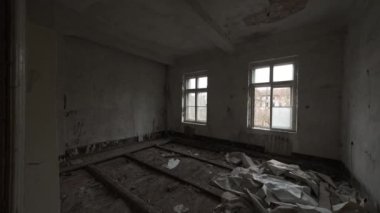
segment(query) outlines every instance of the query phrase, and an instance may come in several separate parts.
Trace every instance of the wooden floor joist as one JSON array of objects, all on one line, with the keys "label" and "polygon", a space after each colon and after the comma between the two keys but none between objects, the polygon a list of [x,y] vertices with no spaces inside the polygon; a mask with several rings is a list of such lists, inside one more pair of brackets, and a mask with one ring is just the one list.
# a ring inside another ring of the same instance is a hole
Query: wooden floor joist
[{"label": "wooden floor joist", "polygon": [[231,166],[227,165],[214,161],[209,160],[201,157],[192,155],[182,151],[171,148],[165,147],[158,145],[154,146],[154,147],[162,150],[175,153],[191,158],[214,165],[228,170],[232,170],[234,168]]},{"label": "wooden floor joist", "polygon": [[201,190],[218,199],[220,199],[221,195],[222,195],[223,191],[217,188],[211,186],[198,183],[190,179],[180,177],[174,174],[168,170],[161,168],[139,159],[135,157],[130,154],[124,154],[124,156],[128,159],[132,160],[146,167],[156,171],[157,172],[163,174],[181,182],[195,187]]},{"label": "wooden floor joist", "polygon": [[143,200],[135,195],[118,182],[114,180],[97,167],[98,166],[93,165],[89,165],[85,167],[88,172],[97,180],[107,187],[110,190],[115,193],[119,196],[128,204],[129,204],[133,211],[133,212],[154,213],[161,213],[162,211],[156,207],[153,206]]},{"label": "wooden floor joist", "polygon": [[83,163],[81,163],[77,165],[72,165],[60,168],[60,173],[63,173],[81,169],[88,165],[100,163],[109,160],[119,157],[126,153],[131,153],[146,149],[152,147],[156,145],[162,145],[170,142],[170,139],[160,139],[160,140],[138,143],[134,145],[129,146],[114,150],[108,151],[104,154],[102,153],[94,154],[88,159],[83,158]]}]

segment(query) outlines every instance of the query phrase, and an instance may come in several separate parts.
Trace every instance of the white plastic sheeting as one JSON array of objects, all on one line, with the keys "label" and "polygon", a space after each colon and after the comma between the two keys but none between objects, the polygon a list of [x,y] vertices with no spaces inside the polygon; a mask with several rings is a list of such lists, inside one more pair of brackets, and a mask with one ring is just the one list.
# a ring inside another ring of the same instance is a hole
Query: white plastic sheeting
[{"label": "white plastic sheeting", "polygon": [[[212,179],[212,183],[217,186],[228,192],[227,197],[234,197],[234,205],[226,199],[222,199],[222,203],[213,211],[225,213],[230,212],[256,212],[263,213],[296,212],[319,213],[346,212],[364,212],[363,208],[358,204],[360,199],[356,191],[347,186],[337,187],[330,177],[324,174],[312,171],[303,171],[298,165],[282,163],[276,160],[271,160],[263,162],[254,161],[244,153],[238,152],[234,152],[226,155],[226,161],[235,165],[241,165],[244,167],[237,167],[229,173],[222,173],[217,175]],[[332,205],[330,196],[334,196],[338,198],[339,203]],[[233,209],[234,206],[240,208]]]}]

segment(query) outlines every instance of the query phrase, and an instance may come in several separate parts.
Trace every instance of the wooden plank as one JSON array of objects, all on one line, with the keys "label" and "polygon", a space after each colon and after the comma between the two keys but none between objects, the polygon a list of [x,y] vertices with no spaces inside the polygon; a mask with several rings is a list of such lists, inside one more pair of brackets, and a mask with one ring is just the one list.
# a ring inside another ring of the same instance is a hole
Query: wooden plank
[{"label": "wooden plank", "polygon": [[132,208],[134,212],[155,213],[159,213],[163,211],[159,209],[146,202],[132,193],[132,192],[128,190],[122,185],[118,182],[114,180],[103,172],[97,166],[93,165],[87,165],[86,169],[95,179],[104,184],[107,188],[121,197],[126,203],[131,205],[130,207]]},{"label": "wooden plank", "polygon": [[65,167],[60,168],[60,173],[63,173],[72,171],[80,169],[88,165],[102,162],[116,158],[123,155],[123,154],[128,153],[137,152],[137,151],[146,149],[152,147],[156,145],[162,145],[170,142],[170,139],[159,139],[161,140],[156,140],[147,142],[137,143],[134,145],[129,146],[118,149],[108,151],[100,153],[95,154],[90,157],[86,157],[81,159],[84,162],[77,165],[72,165]]},{"label": "wooden plank", "polygon": [[212,161],[201,157],[192,155],[182,151],[171,148],[161,146],[157,145],[153,147],[166,151],[171,152],[172,152],[185,156],[191,158],[214,165],[225,169],[231,170],[234,168],[231,166],[220,163],[216,161]]},{"label": "wooden plank", "polygon": [[198,183],[188,178],[183,178],[178,176],[174,174],[168,170],[158,167],[155,166],[143,160],[141,160],[135,157],[130,154],[124,154],[124,156],[128,159],[130,159],[146,167],[156,171],[157,172],[163,174],[181,182],[195,187],[207,193],[212,196],[218,198],[219,200],[221,196],[223,192],[223,191],[214,187]]}]

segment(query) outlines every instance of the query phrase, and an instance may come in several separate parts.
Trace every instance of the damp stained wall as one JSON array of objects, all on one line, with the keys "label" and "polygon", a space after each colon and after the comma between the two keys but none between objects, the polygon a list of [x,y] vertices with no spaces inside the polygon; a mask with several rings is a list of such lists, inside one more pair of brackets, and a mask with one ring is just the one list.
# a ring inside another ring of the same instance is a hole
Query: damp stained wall
[{"label": "damp stained wall", "polygon": [[53,30],[28,22],[26,26],[26,86],[25,127],[26,131],[25,152],[25,159],[24,208],[25,212],[32,213],[48,212],[51,213],[59,212],[60,201],[59,192],[58,142],[57,137],[56,89],[57,63],[57,35]]},{"label": "damp stained wall", "polygon": [[65,150],[81,146],[102,142],[111,141],[146,135],[165,130],[166,111],[165,106],[165,75],[166,69],[164,65],[160,64],[88,41],[76,37],[60,36],[58,47],[58,73],[57,88],[58,135],[61,155]]},{"label": "damp stained wall", "polygon": [[[340,30],[331,32],[323,30],[323,25],[313,28],[302,29],[291,32],[286,32],[260,39],[255,39],[251,42],[237,47],[235,52],[229,55],[218,52],[207,52],[180,59],[171,69],[169,74],[168,119],[168,129],[177,132],[185,132],[185,128],[190,127],[195,134],[221,139],[252,144],[264,147],[269,151],[273,150],[281,154],[292,152],[339,160],[341,151],[341,136],[340,132],[341,108],[341,89],[342,85],[344,32]],[[248,77],[248,66],[250,62],[268,59],[284,57],[298,55],[297,61],[299,66],[298,81],[298,128],[296,133],[286,133],[266,131],[259,131],[248,130],[247,125]],[[182,83],[183,73],[208,70],[208,121],[206,126],[199,125],[185,124],[181,122],[182,98]]]},{"label": "damp stained wall", "polygon": [[348,38],[346,42],[344,84],[344,100],[342,106],[343,115],[342,124],[343,158],[344,162],[353,175],[361,184],[363,191],[367,192],[377,204],[377,208],[374,204],[373,206],[378,213],[380,209],[380,115],[380,30],[380,1],[358,1],[356,8],[359,13],[358,19],[355,20],[349,28]]}]

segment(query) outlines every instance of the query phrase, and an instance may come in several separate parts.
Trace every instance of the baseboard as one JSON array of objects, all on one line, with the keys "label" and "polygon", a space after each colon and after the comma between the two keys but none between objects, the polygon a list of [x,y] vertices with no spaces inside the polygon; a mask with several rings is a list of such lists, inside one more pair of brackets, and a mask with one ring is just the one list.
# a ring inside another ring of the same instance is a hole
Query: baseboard
[{"label": "baseboard", "polygon": [[167,137],[167,132],[165,131],[160,131],[158,132],[151,133],[149,134],[145,134],[142,138],[138,136],[130,137],[121,139],[111,140],[100,142],[90,144],[82,146],[72,148],[65,150],[64,154],[59,155],[59,160],[60,164],[64,164],[66,161],[82,157],[82,156],[90,154],[93,154],[106,151],[135,143],[140,142],[154,140],[159,139],[165,137]]},{"label": "baseboard", "polygon": [[[333,174],[336,172],[332,170],[339,170],[341,175],[336,178],[350,177],[349,173],[342,162],[338,160],[308,155],[292,152],[290,156],[273,153],[266,152],[264,147],[252,144],[249,144],[238,141],[234,141],[192,134],[190,135],[181,132],[169,131],[168,135],[173,137],[177,137],[185,139],[180,142],[186,145],[196,146],[216,151],[243,151],[250,155],[259,157],[265,159],[269,159],[274,158],[282,161],[286,163],[295,163],[299,165],[305,169],[311,169],[318,168],[321,170],[326,169],[325,173],[329,174]],[[325,168],[325,165],[328,165],[329,170]]]},{"label": "baseboard", "polygon": [[[351,172],[349,172],[350,178],[350,182],[352,186],[359,190],[360,196],[366,199],[366,208],[370,211],[368,212],[373,212],[380,213],[380,200],[376,200],[369,192],[368,188],[365,186],[360,182],[358,180]],[[348,172],[350,170],[345,166],[345,168]]]}]

